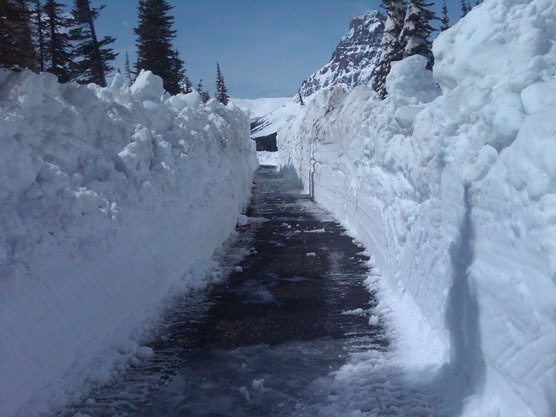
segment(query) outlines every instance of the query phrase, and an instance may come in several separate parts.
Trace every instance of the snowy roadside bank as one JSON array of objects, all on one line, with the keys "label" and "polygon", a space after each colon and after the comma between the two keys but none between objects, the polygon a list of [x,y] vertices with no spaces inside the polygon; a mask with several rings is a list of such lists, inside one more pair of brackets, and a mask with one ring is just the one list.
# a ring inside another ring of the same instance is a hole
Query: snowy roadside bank
[{"label": "snowy roadside bank", "polygon": [[378,310],[390,321],[397,336],[397,356],[419,381],[459,401],[463,416],[552,416],[556,410],[556,226],[556,122],[553,116],[556,112],[556,4],[549,0],[486,0],[455,26],[439,36],[434,45],[435,60],[434,75],[424,70],[425,60],[414,56],[394,65],[388,80],[389,97],[381,103],[369,87],[358,87],[348,96],[339,89],[319,92],[306,102],[306,106],[293,109],[277,130],[281,167],[293,167],[317,200],[334,213],[365,243],[376,264],[369,284],[378,287],[384,301]]},{"label": "snowy roadside bank", "polygon": [[253,172],[257,163],[246,114],[234,106],[224,107],[214,99],[204,105],[196,93],[171,97],[163,93],[161,78],[143,72],[131,88],[124,86],[122,77],[117,75],[110,88],[59,85],[53,75],[0,71],[0,272],[0,415],[38,415],[78,397],[77,390],[87,381],[101,382],[110,378],[109,370],[119,356],[131,357],[142,352],[134,341],[147,319],[157,313],[158,304],[175,283],[182,287],[202,285],[202,270],[210,257],[234,229],[239,214],[249,196]]}]

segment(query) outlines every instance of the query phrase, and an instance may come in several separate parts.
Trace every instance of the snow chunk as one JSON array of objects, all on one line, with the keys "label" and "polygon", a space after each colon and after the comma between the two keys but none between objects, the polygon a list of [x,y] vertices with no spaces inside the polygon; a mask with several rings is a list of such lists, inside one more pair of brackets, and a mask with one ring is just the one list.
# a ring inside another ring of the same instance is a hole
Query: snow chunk
[{"label": "snow chunk", "polygon": [[525,88],[521,93],[521,99],[526,111],[530,114],[545,107],[556,104],[556,80],[552,80],[544,83],[536,83]]},{"label": "snow chunk", "polygon": [[241,214],[238,217],[237,221],[237,225],[240,226],[244,226],[248,224],[249,223],[249,219],[248,216]]},{"label": "snow chunk", "polygon": [[194,90],[194,91],[183,96],[182,98],[186,104],[190,107],[197,108],[203,104],[204,104],[203,100],[198,92]]},{"label": "snow chunk", "polygon": [[386,80],[386,87],[389,95],[405,97],[416,103],[426,103],[431,101],[439,95],[440,91],[433,78],[432,71],[426,69],[427,61],[425,57],[419,55],[415,55],[400,61],[392,62],[391,70]]},{"label": "snow chunk", "polygon": [[264,389],[264,385],[265,379],[263,378],[259,379],[253,379],[252,384],[252,388],[255,390],[262,390]]},{"label": "snow chunk", "polygon": [[240,394],[248,401],[252,400],[251,399],[251,398],[248,388],[245,386],[241,386],[239,389]]},{"label": "snow chunk", "polygon": [[134,99],[141,100],[146,100],[159,101],[165,92],[163,85],[163,81],[161,77],[155,75],[150,71],[142,70],[131,87],[131,92]]},{"label": "snow chunk", "polygon": [[360,316],[365,315],[365,310],[364,310],[361,308],[357,308],[357,309],[345,311],[341,314],[347,315]]},{"label": "snow chunk", "polygon": [[152,348],[145,346],[144,346],[137,348],[136,355],[139,359],[144,360],[152,358],[154,356],[154,352]]}]

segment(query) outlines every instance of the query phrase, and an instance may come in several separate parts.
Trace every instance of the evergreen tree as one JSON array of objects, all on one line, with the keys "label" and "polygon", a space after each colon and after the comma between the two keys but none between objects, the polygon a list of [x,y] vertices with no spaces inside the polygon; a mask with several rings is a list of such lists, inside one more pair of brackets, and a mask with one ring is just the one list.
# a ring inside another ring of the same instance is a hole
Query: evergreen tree
[{"label": "evergreen tree", "polygon": [[127,54],[127,49],[125,52],[125,77],[126,77],[128,81],[128,85],[131,86],[135,77],[135,74],[131,71],[128,53]]},{"label": "evergreen tree", "polygon": [[444,0],[443,3],[441,11],[442,13],[440,29],[441,33],[442,32],[446,30],[450,27],[449,25],[449,21],[447,8],[446,1]]},{"label": "evergreen tree", "polygon": [[45,47],[45,62],[46,70],[56,75],[59,81],[63,83],[71,80],[73,75],[74,67],[68,30],[70,24],[69,19],[63,17],[63,5],[55,0],[46,0],[44,11],[46,19],[45,26],[46,26]]},{"label": "evergreen tree", "polygon": [[382,52],[378,63],[374,73],[373,82],[373,88],[378,93],[379,97],[383,99],[387,96],[386,85],[386,78],[390,71],[391,63],[403,59],[403,49],[400,43],[400,34],[402,30],[405,14],[405,10],[403,0],[382,0],[382,6],[387,12],[387,18],[381,43]]},{"label": "evergreen tree", "polygon": [[404,25],[400,37],[400,41],[403,46],[403,57],[405,58],[414,55],[422,55],[428,59],[427,69],[432,69],[434,62],[434,58],[432,52],[432,42],[430,39],[430,34],[434,29],[430,24],[431,20],[437,19],[433,11],[429,9],[432,3],[427,3],[423,0],[408,0],[406,13],[404,21]]},{"label": "evergreen tree", "polygon": [[173,70],[174,76],[178,85],[178,93],[183,93],[183,86],[186,75],[186,73],[183,60],[180,59],[178,50],[175,48],[173,58]]},{"label": "evergreen tree", "polygon": [[35,0],[35,9],[33,14],[33,18],[35,30],[34,32],[37,45],[38,45],[38,60],[37,67],[40,72],[45,72],[45,48],[46,50],[45,41],[45,31],[44,18],[42,9],[41,4],[41,0]]},{"label": "evergreen tree", "polygon": [[192,92],[193,90],[192,84],[188,76],[185,73],[184,78],[180,86],[180,89],[183,94],[187,94]]},{"label": "evergreen tree", "polygon": [[72,28],[70,32],[70,37],[73,42],[75,47],[74,56],[78,59],[75,63],[75,79],[81,84],[95,83],[103,87],[106,87],[106,75],[114,69],[109,63],[115,59],[117,55],[108,45],[112,44],[115,40],[115,38],[107,36],[98,41],[95,29],[94,23],[103,7],[97,8],[91,8],[88,0],[74,0],[74,7],[72,11]]},{"label": "evergreen tree", "polygon": [[225,85],[224,78],[221,72],[218,61],[217,63],[217,67],[216,86],[216,97],[218,101],[225,105],[227,105],[229,101],[228,91],[226,86]]},{"label": "evergreen tree", "polygon": [[166,0],[139,0],[138,13],[138,18],[139,22],[134,31],[137,36],[136,46],[138,55],[136,65],[137,72],[143,69],[151,71],[163,79],[164,87],[170,94],[177,94],[180,90],[180,72],[176,72],[179,60],[183,69],[183,63],[177,55],[172,46],[172,41],[176,36],[176,31],[172,29],[174,18],[167,13],[173,8]]},{"label": "evergreen tree", "polygon": [[460,3],[460,5],[462,13],[462,17],[465,17],[469,11],[469,9],[466,0],[461,0]]},{"label": "evergreen tree", "polygon": [[197,85],[196,89],[197,91],[200,95],[202,99],[205,103],[210,99],[210,96],[208,92],[204,90],[203,84],[203,80],[201,78],[199,82]]},{"label": "evergreen tree", "polygon": [[0,0],[0,67],[16,70],[26,68],[36,70],[36,59],[32,39],[30,24],[30,14],[27,8],[24,0]]}]

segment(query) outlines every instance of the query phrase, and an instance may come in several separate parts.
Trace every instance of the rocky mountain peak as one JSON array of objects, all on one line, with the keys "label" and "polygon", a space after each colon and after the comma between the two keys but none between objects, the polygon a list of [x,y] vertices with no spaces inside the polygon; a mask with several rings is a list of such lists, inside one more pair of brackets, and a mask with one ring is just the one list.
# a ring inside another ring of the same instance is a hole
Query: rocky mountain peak
[{"label": "rocky mountain peak", "polygon": [[352,19],[348,33],[344,35],[334,51],[330,60],[324,67],[312,75],[301,84],[300,92],[303,97],[308,97],[323,88],[332,88],[338,86],[342,87],[345,91],[349,91],[358,85],[370,83],[376,65],[380,57],[381,51],[380,47],[384,26],[385,19],[384,15],[377,11],[372,11],[364,15]]}]

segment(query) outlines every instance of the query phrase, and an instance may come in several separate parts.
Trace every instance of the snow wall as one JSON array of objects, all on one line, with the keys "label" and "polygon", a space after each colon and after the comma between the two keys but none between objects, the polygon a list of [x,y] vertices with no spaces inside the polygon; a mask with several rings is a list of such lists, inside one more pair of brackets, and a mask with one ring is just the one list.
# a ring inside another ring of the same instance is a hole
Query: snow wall
[{"label": "snow wall", "polygon": [[213,99],[205,105],[197,94],[170,96],[163,92],[162,79],[144,71],[130,89],[118,74],[109,88],[58,83],[53,75],[0,71],[0,416],[48,415],[69,401],[80,401],[77,392],[88,383],[106,381],[115,365],[149,352],[138,348],[136,340],[149,319],[156,316],[161,300],[172,289],[202,285],[211,255],[233,231],[239,214],[250,195],[252,175],[257,163],[246,114],[233,105],[225,107]]},{"label": "snow wall", "polygon": [[289,112],[289,120],[277,130],[281,167],[293,167],[315,199],[332,211],[366,244],[375,267],[368,284],[378,288],[382,298],[381,310],[395,331],[397,352],[406,367],[448,396],[459,396],[461,415],[482,417],[495,416],[556,416],[556,3],[552,0],[486,0],[453,28],[441,34],[433,45],[436,62],[433,73],[425,70],[425,59],[415,56],[394,64],[388,80],[389,97],[381,103],[369,87],[357,87],[349,96],[338,89],[318,93],[303,106]]}]

